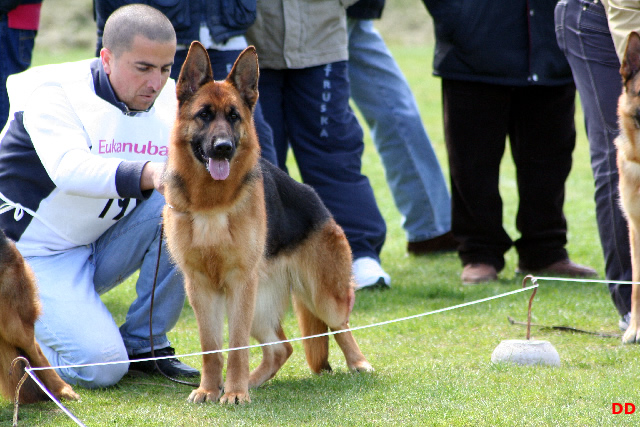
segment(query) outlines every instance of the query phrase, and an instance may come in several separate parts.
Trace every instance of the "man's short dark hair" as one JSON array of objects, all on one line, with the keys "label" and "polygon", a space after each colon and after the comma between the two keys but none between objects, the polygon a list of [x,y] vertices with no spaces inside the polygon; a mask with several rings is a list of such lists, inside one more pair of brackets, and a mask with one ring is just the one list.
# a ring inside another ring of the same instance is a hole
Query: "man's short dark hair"
[{"label": "man's short dark hair", "polygon": [[175,31],[169,19],[160,11],[150,6],[141,4],[130,4],[121,7],[116,10],[110,15],[105,24],[102,41],[103,47],[108,49],[117,57],[122,53],[131,49],[135,36],[140,35],[150,40],[160,42],[167,42],[176,41]]}]

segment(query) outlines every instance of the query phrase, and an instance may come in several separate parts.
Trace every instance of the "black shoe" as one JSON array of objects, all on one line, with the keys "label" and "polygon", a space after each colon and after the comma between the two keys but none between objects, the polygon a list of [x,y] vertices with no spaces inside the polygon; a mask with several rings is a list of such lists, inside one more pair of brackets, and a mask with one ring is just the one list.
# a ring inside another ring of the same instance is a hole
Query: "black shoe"
[{"label": "black shoe", "polygon": [[[176,358],[167,358],[161,359],[131,363],[129,370],[149,374],[160,374],[156,367],[156,362],[161,371],[165,374],[171,377],[195,377],[200,375],[199,371],[181,362]],[[153,351],[155,358],[171,356],[175,355],[175,350],[171,347],[167,347]],[[150,352],[129,356],[129,360],[145,359],[153,357]]]}]

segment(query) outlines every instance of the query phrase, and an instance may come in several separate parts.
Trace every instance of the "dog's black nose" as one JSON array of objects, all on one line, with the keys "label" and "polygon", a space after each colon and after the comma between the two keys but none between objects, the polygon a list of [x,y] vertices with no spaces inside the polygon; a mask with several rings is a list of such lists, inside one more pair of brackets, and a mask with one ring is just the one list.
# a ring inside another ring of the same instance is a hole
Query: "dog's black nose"
[{"label": "dog's black nose", "polygon": [[222,141],[216,142],[214,145],[213,149],[214,153],[214,157],[224,157],[230,154],[233,150],[233,146],[230,140],[222,140]]}]

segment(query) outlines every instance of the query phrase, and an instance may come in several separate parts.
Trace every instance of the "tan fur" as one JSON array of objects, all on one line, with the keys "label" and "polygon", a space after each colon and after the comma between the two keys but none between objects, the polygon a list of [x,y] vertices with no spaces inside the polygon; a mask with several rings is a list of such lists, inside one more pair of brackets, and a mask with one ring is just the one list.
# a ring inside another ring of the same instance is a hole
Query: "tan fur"
[{"label": "tan fur", "polygon": [[[623,81],[623,90],[618,103],[618,115],[620,130],[620,134],[615,141],[617,149],[617,164],[619,175],[619,189],[622,208],[628,220],[631,247],[632,281],[640,281],[640,123],[639,119],[640,105],[640,37],[636,32],[629,34],[627,47],[620,71]],[[629,343],[640,342],[640,288],[635,283],[632,287],[631,317],[629,326],[623,337],[623,343]]]},{"label": "tan fur", "polygon": [[[258,63],[254,47],[247,48],[239,57],[226,80],[213,82],[207,52],[199,43],[193,42],[178,80],[177,91],[180,106],[170,145],[166,174],[165,195],[168,205],[164,211],[165,228],[170,252],[184,274],[186,291],[197,320],[202,350],[206,352],[221,349],[225,308],[228,318],[230,347],[248,346],[250,334],[261,343],[286,340],[280,321],[293,293],[300,326],[305,335],[348,328],[348,318],[354,299],[350,250],[343,232],[332,219],[293,250],[271,259],[264,257],[267,229],[263,181],[258,160],[260,153],[251,112],[257,100]],[[219,353],[203,356],[203,371],[200,387],[191,393],[189,400],[195,402],[219,400],[223,403],[240,403],[250,401],[248,390],[272,378],[292,353],[292,346],[287,343],[264,347],[261,364],[250,374],[248,350],[230,352],[225,383],[222,378],[223,358]],[[238,132],[239,138],[236,151],[230,162],[230,174],[225,180],[214,180],[194,155],[190,142],[203,132],[209,137],[221,132]],[[352,370],[373,370],[360,351],[352,335],[348,332],[335,336]],[[308,361],[314,373],[329,368],[327,339],[316,339],[304,343]],[[215,111],[228,111],[231,105],[240,111],[241,122],[233,129],[218,116],[204,127],[195,117],[205,104]]]},{"label": "tan fur", "polygon": [[[14,400],[16,387],[25,372],[21,362],[16,365],[11,374],[9,374],[12,362],[18,356],[26,357],[32,367],[46,367],[50,366],[34,336],[34,324],[40,312],[40,305],[37,295],[35,276],[11,241],[3,233],[0,237],[0,393],[9,400]],[[37,371],[36,375],[57,398],[76,400],[80,398],[67,383],[62,380],[54,370]],[[22,404],[48,400],[48,397],[30,377],[22,386],[19,401]]]}]

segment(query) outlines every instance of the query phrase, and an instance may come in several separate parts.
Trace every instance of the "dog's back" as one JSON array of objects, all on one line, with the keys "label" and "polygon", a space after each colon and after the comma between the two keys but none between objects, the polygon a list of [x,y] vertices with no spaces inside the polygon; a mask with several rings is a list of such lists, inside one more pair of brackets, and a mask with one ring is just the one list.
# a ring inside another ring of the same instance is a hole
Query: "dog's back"
[{"label": "dog's back", "polygon": [[261,159],[260,164],[263,176],[264,189],[267,217],[267,240],[265,252],[266,258],[271,258],[282,252],[292,251],[313,232],[330,219],[331,215],[320,199],[316,192],[310,187],[294,180],[284,172],[266,160]]}]

